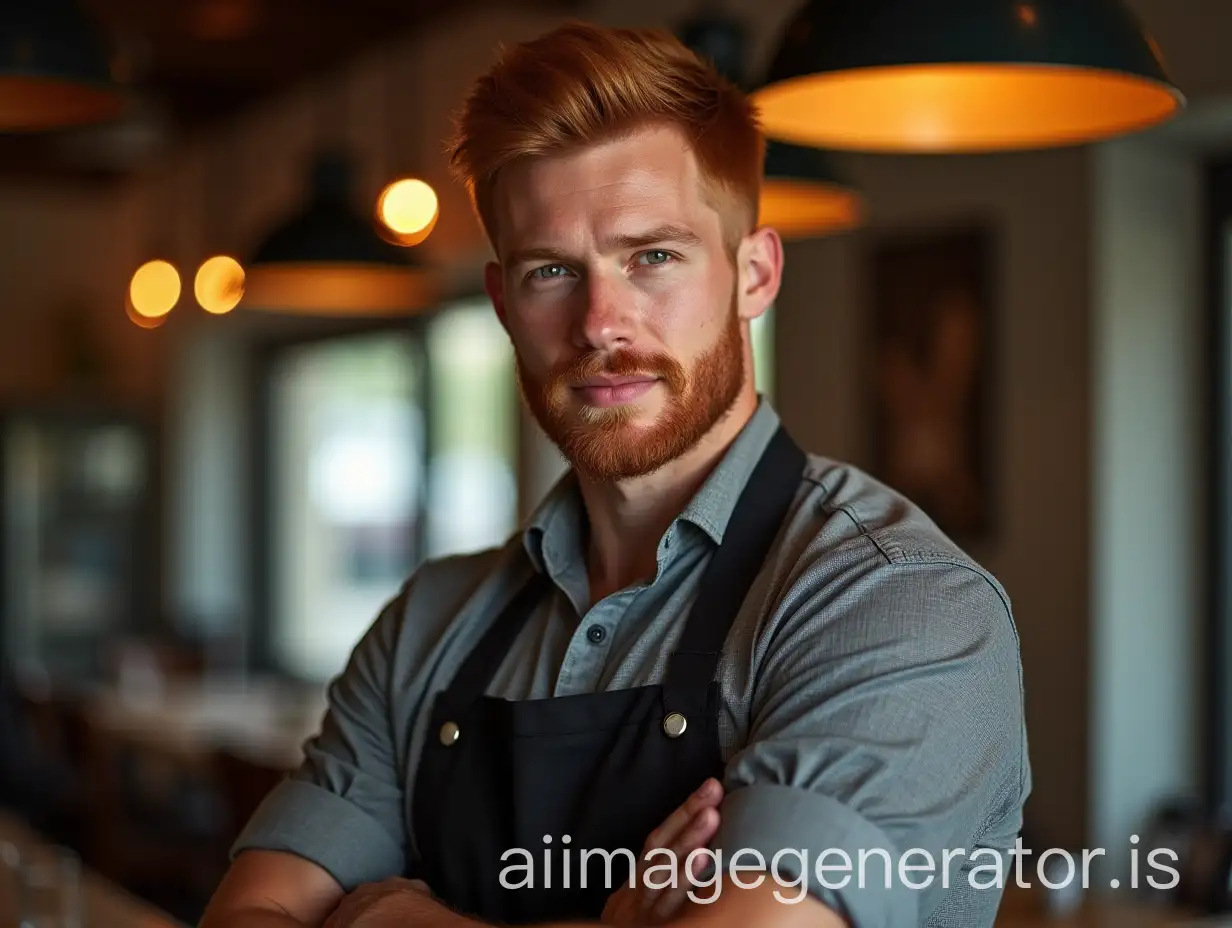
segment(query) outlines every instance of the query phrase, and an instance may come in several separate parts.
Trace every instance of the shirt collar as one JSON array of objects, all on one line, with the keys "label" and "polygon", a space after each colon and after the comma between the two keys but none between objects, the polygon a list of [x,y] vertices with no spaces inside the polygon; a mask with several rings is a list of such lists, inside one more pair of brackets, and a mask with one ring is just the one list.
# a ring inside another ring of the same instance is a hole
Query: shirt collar
[{"label": "shirt collar", "polygon": [[[716,544],[721,544],[737,500],[780,423],[779,417],[767,399],[760,397],[756,410],[714,469],[675,521],[685,521],[697,527]],[[575,473],[570,468],[549,491],[529,518],[522,540],[537,571],[556,573],[584,560],[585,512]]]},{"label": "shirt collar", "polygon": [[706,533],[715,544],[721,544],[736,502],[780,424],[779,417],[766,399],[760,397],[757,409],[678,518],[693,524]]}]

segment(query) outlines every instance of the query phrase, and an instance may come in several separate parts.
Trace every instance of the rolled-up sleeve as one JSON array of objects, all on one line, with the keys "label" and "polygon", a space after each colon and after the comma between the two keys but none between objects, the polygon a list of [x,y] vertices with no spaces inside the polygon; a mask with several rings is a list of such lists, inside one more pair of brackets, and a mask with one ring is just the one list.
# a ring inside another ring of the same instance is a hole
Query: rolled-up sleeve
[{"label": "rolled-up sleeve", "polygon": [[901,559],[861,567],[810,585],[805,569],[768,640],[754,691],[748,741],[728,762],[720,830],[714,842],[728,868],[738,851],[745,868],[759,857],[780,882],[806,889],[858,928],[896,928],[925,924],[954,884],[967,881],[968,869],[995,864],[997,854],[1013,844],[1028,783],[1018,641],[1005,594],[987,574],[960,561]]},{"label": "rolled-up sleeve", "polygon": [[343,672],[329,684],[327,709],[319,733],[305,744],[302,766],[267,796],[231,847],[232,858],[247,849],[281,850],[295,854],[324,867],[348,892],[363,883],[403,874],[407,846],[402,781],[397,768],[393,721],[390,710],[390,672],[397,638],[402,624],[407,591],[406,587],[390,601],[355,647]]}]

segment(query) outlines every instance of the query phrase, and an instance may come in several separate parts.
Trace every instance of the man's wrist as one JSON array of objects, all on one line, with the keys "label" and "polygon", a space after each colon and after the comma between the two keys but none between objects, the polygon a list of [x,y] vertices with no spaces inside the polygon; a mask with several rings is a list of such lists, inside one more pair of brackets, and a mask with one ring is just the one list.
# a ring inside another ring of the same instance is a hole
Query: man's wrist
[{"label": "man's wrist", "polygon": [[412,925],[416,928],[480,928],[484,924],[471,919],[455,911],[446,905],[425,893],[411,890],[398,900],[398,904],[392,911],[373,921],[370,927],[366,921],[355,928],[407,928]]}]

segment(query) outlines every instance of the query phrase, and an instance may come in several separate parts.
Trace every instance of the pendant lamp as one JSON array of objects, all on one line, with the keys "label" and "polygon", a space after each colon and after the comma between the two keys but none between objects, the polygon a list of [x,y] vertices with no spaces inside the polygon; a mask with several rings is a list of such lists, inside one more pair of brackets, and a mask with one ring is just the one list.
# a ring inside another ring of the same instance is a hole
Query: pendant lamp
[{"label": "pendant lamp", "polygon": [[786,29],[763,85],[753,93],[769,136],[803,145],[884,153],[976,152],[1044,148],[1092,142],[1147,128],[1168,119],[1184,106],[1184,98],[1168,77],[1157,45],[1120,0],[809,0]]},{"label": "pendant lamp", "polygon": [[72,0],[7,0],[0,16],[0,132],[30,132],[96,123],[117,118],[124,108],[124,95],[112,77],[106,44],[98,29]]},{"label": "pendant lamp", "polygon": [[[759,223],[773,227],[786,240],[816,237],[853,228],[861,222],[861,198],[855,188],[838,173],[830,156],[821,150],[768,140],[759,206]],[[679,30],[679,39],[698,56],[710,62],[719,73],[738,86],[745,86],[744,63],[747,56],[747,31],[741,23],[713,11],[706,10]]]},{"label": "pendant lamp", "polygon": [[417,258],[414,250],[393,245],[378,234],[371,219],[353,207],[353,163],[344,153],[325,150],[314,160],[310,195],[304,209],[275,229],[244,263],[247,275],[242,307],[290,314],[387,316],[413,313],[432,304],[437,295],[432,276]]},{"label": "pendant lamp", "polygon": [[765,172],[760,201],[759,222],[774,228],[784,240],[817,237],[858,227],[862,220],[862,199],[857,191],[837,170],[830,155],[819,149],[770,140],[767,145]]}]

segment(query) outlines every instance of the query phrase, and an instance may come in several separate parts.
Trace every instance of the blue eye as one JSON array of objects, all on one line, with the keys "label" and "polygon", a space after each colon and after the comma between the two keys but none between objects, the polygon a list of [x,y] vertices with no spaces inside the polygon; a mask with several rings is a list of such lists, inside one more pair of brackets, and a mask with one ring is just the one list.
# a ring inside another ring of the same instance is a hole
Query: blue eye
[{"label": "blue eye", "polygon": [[647,259],[646,263],[653,265],[659,265],[667,263],[672,257],[670,253],[662,250],[653,250],[642,253],[641,258]]},{"label": "blue eye", "polygon": [[537,268],[531,272],[531,276],[541,279],[551,279],[563,276],[568,273],[568,269],[564,265],[554,264]]}]

